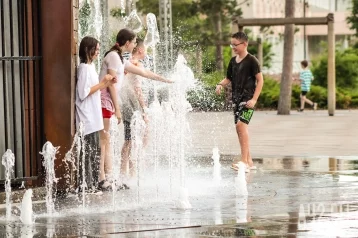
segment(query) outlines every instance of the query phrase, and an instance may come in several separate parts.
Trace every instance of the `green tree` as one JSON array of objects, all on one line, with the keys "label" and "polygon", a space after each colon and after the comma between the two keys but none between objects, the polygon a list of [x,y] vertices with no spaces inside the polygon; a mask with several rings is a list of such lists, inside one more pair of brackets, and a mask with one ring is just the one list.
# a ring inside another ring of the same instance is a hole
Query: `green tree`
[{"label": "green tree", "polygon": [[347,21],[350,25],[350,29],[355,30],[356,34],[354,35],[358,36],[358,0],[352,0],[352,4],[351,13],[346,19]]},{"label": "green tree", "polygon": [[[281,79],[280,90],[280,94],[278,108],[278,115],[290,115],[291,104],[292,84],[292,71],[294,40],[294,24],[286,24],[284,32],[284,45],[283,66]],[[295,7],[295,0],[285,0],[285,17],[287,18],[294,17]]]},{"label": "green tree", "polygon": [[[272,58],[274,55],[274,54],[271,49],[272,49],[272,44],[268,42],[262,42],[263,46],[263,66],[269,68],[271,67],[272,59]],[[249,43],[248,52],[251,54],[257,56],[258,51],[257,53],[258,48],[257,45],[250,45]]]},{"label": "green tree", "polygon": [[[181,47],[183,48],[194,45],[199,45],[203,51],[206,51],[208,46],[216,46],[215,60],[217,69],[223,70],[223,39],[228,39],[230,34],[230,24],[232,16],[241,16],[242,12],[237,4],[236,0],[219,0],[215,1],[207,0],[194,1],[190,0],[177,0],[172,2],[172,12],[173,30],[174,38],[182,43]],[[139,0],[137,3],[137,8],[144,14],[151,12],[158,16],[159,14],[159,7],[158,0]]]},{"label": "green tree", "polygon": [[[216,47],[216,67],[218,71],[223,71],[224,67],[223,52],[223,47],[224,39],[228,39],[231,32],[229,26],[233,16],[240,17],[242,13],[241,9],[236,0],[218,0],[214,1],[210,0],[201,0],[196,2],[195,2],[198,12],[206,16],[206,24],[211,30],[206,32],[202,35],[206,42]],[[245,0],[242,4],[246,2]]]}]

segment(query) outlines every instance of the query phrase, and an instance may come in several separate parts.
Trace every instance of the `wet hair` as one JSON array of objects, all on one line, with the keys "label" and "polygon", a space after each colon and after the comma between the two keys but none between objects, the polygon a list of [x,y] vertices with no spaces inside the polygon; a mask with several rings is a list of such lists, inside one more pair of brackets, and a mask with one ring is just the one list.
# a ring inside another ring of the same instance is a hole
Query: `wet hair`
[{"label": "wet hair", "polygon": [[303,60],[302,62],[301,60],[301,64],[305,69],[308,65],[308,61],[307,60]]},{"label": "wet hair", "polygon": [[234,33],[231,37],[232,38],[236,38],[234,39],[240,40],[244,42],[248,42],[248,36],[243,32],[236,32],[238,33]]},{"label": "wet hair", "polygon": [[119,55],[122,62],[123,62],[122,51],[120,47],[125,45],[127,41],[133,41],[131,40],[135,39],[136,35],[133,31],[127,28],[122,28],[118,33],[116,39],[116,44],[113,46],[112,46],[110,50],[106,52],[104,56],[105,56],[112,51],[116,51]]},{"label": "wet hair", "polygon": [[87,36],[83,38],[80,43],[79,52],[80,63],[88,63],[92,62],[93,56],[95,55],[97,46],[99,43],[99,41],[93,37]]},{"label": "wet hair", "polygon": [[134,54],[135,53],[140,49],[138,48],[143,48],[144,46],[144,42],[141,38],[137,38],[136,41],[137,44],[135,48],[134,48],[132,53]]}]

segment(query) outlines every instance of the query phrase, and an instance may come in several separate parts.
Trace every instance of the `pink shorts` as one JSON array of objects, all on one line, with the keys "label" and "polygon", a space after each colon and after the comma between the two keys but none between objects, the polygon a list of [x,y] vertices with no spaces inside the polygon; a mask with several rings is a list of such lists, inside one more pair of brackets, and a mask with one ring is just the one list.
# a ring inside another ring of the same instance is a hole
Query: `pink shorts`
[{"label": "pink shorts", "polygon": [[110,111],[105,108],[102,108],[102,112],[103,118],[109,118],[107,119],[111,118],[111,117],[114,113]]}]

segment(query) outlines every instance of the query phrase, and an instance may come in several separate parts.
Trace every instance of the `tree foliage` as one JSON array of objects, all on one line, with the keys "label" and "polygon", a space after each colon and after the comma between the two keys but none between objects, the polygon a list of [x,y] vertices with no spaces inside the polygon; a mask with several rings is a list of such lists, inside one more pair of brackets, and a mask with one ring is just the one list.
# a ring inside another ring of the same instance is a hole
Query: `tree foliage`
[{"label": "tree foliage", "polygon": [[358,36],[358,0],[352,0],[352,5],[350,17],[349,15],[346,20],[350,25],[350,29],[355,30],[355,35]]},{"label": "tree foliage", "polygon": [[[213,26],[216,13],[220,13],[224,20],[223,24],[226,35],[223,37],[227,37],[229,30],[229,23],[233,15],[240,16],[242,15],[241,9],[237,5],[235,0],[218,0],[214,1],[210,0],[202,0],[198,1],[186,0],[176,0],[172,2],[172,13],[173,33],[181,37],[187,41],[196,42],[202,45],[208,46],[214,44],[216,37],[216,33]],[[144,14],[152,13],[159,17],[159,5],[158,0],[139,0],[137,3],[138,10]]]},{"label": "tree foliage", "polygon": [[198,13],[206,16],[204,19],[205,23],[204,26],[207,30],[202,32],[201,36],[204,41],[203,44],[208,45],[215,45],[219,39],[218,38],[218,32],[216,31],[215,24],[221,19],[222,31],[222,35],[223,39],[228,39],[231,34],[230,27],[231,18],[235,16],[240,17],[242,13],[241,9],[236,0],[218,0],[214,1],[210,0],[201,0],[193,3],[195,4]]},{"label": "tree foliage", "polygon": [[[183,50],[193,50],[194,46],[199,46],[203,52],[203,71],[207,73],[215,71],[217,58],[215,48],[219,43],[229,43],[231,34],[231,22],[233,15],[238,17],[242,15],[242,11],[240,7],[244,4],[248,4],[249,0],[243,0],[238,4],[236,0],[200,0],[196,1],[190,0],[172,0],[172,13],[173,35],[174,46]],[[159,0],[138,0],[136,4],[138,11],[144,14],[153,13],[159,18]],[[270,67],[271,61],[273,54],[271,50],[272,44],[263,41],[263,48],[264,66]],[[232,50],[227,46],[223,49],[224,69],[227,58],[231,59]],[[221,40],[218,33],[215,29],[215,25],[218,21],[219,17],[221,20],[222,31]],[[257,54],[257,46],[249,46],[249,52],[255,55]]]}]

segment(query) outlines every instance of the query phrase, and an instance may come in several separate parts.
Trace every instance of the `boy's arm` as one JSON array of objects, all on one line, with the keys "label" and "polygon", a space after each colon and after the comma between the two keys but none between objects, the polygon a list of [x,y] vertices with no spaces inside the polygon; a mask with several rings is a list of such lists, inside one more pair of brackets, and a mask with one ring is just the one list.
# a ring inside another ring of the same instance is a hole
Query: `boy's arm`
[{"label": "boy's arm", "polygon": [[232,82],[229,79],[225,78],[219,82],[216,86],[216,87],[215,91],[217,95],[220,95],[221,94],[221,90],[226,86]]},{"label": "boy's arm", "polygon": [[[134,86],[136,95],[140,105],[142,107],[143,111],[145,111],[147,106],[146,107],[145,101],[143,97],[142,86],[140,76],[136,75],[135,76],[134,81],[135,79]],[[138,62],[138,67],[143,68],[144,68],[143,64],[139,63]]]},{"label": "boy's arm", "polygon": [[262,89],[264,82],[262,72],[260,72],[255,75],[256,81],[256,88],[252,99],[248,101],[247,102],[246,107],[250,108],[254,108],[255,105],[257,101],[262,90]]},{"label": "boy's arm", "polygon": [[149,70],[148,70],[135,66],[131,63],[127,64],[125,64],[125,68],[128,72],[139,75],[146,78],[153,80],[169,83],[173,83],[173,81],[167,79]]}]

